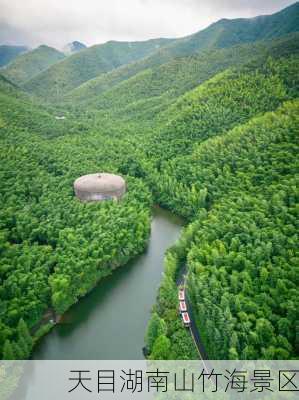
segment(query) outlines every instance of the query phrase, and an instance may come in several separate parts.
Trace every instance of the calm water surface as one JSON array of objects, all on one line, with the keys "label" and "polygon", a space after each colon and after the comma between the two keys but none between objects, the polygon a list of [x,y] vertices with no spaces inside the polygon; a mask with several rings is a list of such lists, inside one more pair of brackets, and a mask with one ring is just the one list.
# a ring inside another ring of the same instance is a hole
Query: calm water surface
[{"label": "calm water surface", "polygon": [[125,266],[118,269],[109,277],[104,280],[85,297],[67,311],[63,318],[63,322],[55,326],[52,331],[43,338],[35,349],[33,358],[45,360],[50,359],[119,359],[137,360],[143,358],[142,349],[144,345],[144,336],[151,309],[154,304],[163,269],[163,261],[165,252],[178,238],[183,224],[181,220],[170,213],[159,208],[155,208],[153,214],[151,238],[146,252]]}]

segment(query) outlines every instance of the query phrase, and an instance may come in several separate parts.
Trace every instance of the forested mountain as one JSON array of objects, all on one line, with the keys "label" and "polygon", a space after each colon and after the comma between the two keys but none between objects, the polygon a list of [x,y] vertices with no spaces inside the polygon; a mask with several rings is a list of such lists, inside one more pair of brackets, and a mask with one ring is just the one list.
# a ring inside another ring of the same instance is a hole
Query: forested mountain
[{"label": "forested mountain", "polygon": [[34,132],[38,132],[42,135],[49,137],[54,137],[66,134],[66,133],[73,134],[71,133],[85,132],[87,128],[84,123],[78,120],[74,121],[67,118],[64,120],[56,120],[57,115],[54,109],[46,108],[39,106],[24,92],[18,87],[0,74],[0,107],[1,111],[0,115],[3,126],[20,127]]},{"label": "forested mountain", "polygon": [[19,85],[22,85],[40,73],[48,68],[52,65],[57,63],[65,58],[64,54],[53,48],[43,45],[31,51],[26,53],[19,56],[6,67],[1,71],[3,75],[13,82]]},{"label": "forested mountain", "polygon": [[[296,325],[299,319],[298,225],[298,188],[299,43],[297,29],[298,8],[297,4],[279,13],[250,20],[220,21],[201,33],[173,43],[156,52],[155,47],[168,44],[160,40],[133,44],[112,42],[83,50],[49,68],[23,86],[42,96],[64,95],[63,102],[44,105],[0,75],[1,182],[0,241],[0,352],[3,358],[27,358],[34,343],[49,327],[41,323],[46,313],[60,315],[104,277],[145,249],[149,235],[151,205],[156,203],[185,218],[187,225],[179,241],[167,252],[163,278],[146,336],[148,356],[154,359],[185,359],[198,357],[191,337],[178,316],[177,277],[183,267],[187,275],[187,293],[204,346],[211,359],[287,359],[299,357],[299,343]],[[74,179],[83,174],[103,170],[124,175],[129,189],[121,202],[82,203],[75,199],[72,187]],[[83,82],[100,74],[100,76],[78,87]]]},{"label": "forested mountain", "polygon": [[197,52],[211,48],[224,48],[243,43],[248,43],[264,39],[274,38],[298,31],[299,21],[299,4],[298,2],[275,14],[271,15],[245,19],[223,19],[215,23],[203,30],[184,39],[180,40],[168,48],[174,56],[190,54],[196,51]]},{"label": "forested mountain", "polygon": [[130,78],[118,83],[122,78],[124,68],[112,72],[90,81],[82,85],[68,94],[65,99],[74,105],[78,103],[83,108],[102,110],[106,112],[118,113],[130,118],[131,114],[141,113],[149,118],[159,110],[167,106],[181,95],[202,83],[214,75],[232,66],[240,66],[251,60],[255,59],[256,63],[263,64],[270,57],[280,56],[286,53],[297,53],[299,49],[299,34],[297,33],[280,39],[259,42],[252,44],[240,45],[225,49],[211,50],[198,55],[176,58],[169,62],[162,65],[146,69]]},{"label": "forested mountain", "polygon": [[[118,161],[117,148],[112,141],[103,140],[101,144],[97,141],[97,146],[84,144],[77,155],[73,152],[74,146],[68,129],[59,133],[66,136],[61,144],[53,139],[53,133],[61,121],[56,121],[53,115],[41,109],[10,83],[2,78],[0,99],[1,157],[1,216],[1,241],[0,294],[1,298],[0,319],[0,345],[2,357],[6,359],[17,358],[27,358],[31,350],[33,343],[29,333],[40,321],[47,310],[54,308],[59,315],[87,292],[102,278],[143,250],[147,242],[149,233],[151,196],[147,188],[140,180],[127,177],[128,191],[120,203],[110,202],[86,204],[80,202],[73,196],[72,181],[86,171],[103,170],[117,171]],[[99,144],[103,155],[107,154],[107,158],[99,158],[97,148]],[[68,163],[65,159],[68,149],[73,153]],[[36,331],[36,338],[48,327],[43,327],[41,331]]]},{"label": "forested mountain", "polygon": [[[227,70],[182,97],[166,111],[167,115],[159,131],[151,137],[152,144],[146,147],[147,156],[154,164],[139,164],[136,172],[152,177],[150,184],[158,202],[193,221],[178,245],[171,250],[167,259],[166,276],[160,290],[158,304],[158,314],[153,314],[153,320],[168,327],[166,335],[170,348],[175,349],[169,357],[182,358],[195,356],[188,339],[181,331],[180,325],[171,318],[177,293],[175,280],[179,269],[186,262],[189,273],[188,290],[204,344],[211,358],[280,359],[298,356],[298,339],[296,335],[296,322],[298,318],[298,306],[297,289],[299,283],[298,258],[295,250],[296,234],[296,155],[298,151],[298,100],[292,101],[277,109],[284,101],[298,99],[298,56],[291,53],[275,60],[269,58],[266,64],[252,62],[238,70]],[[154,341],[151,334],[152,358],[164,357],[154,347]],[[189,345],[183,346],[184,350],[178,349],[178,338]],[[152,167],[156,172],[148,172]],[[275,112],[265,114],[267,110]]]},{"label": "forested mountain", "polygon": [[[241,123],[260,112],[274,110],[280,102],[298,95],[298,78],[297,69],[299,58],[299,48],[296,36],[292,47],[292,55],[279,57],[279,52],[273,53],[273,57],[257,58],[238,69],[234,68],[217,75],[180,98],[160,116],[163,122],[160,130],[153,135],[151,145],[153,154],[157,156],[159,166],[163,165],[163,161],[175,156],[189,154],[196,144],[212,136],[217,135],[231,127],[231,124]],[[224,122],[223,114],[227,114]]]},{"label": "forested mountain", "polygon": [[83,83],[99,75],[125,64],[133,62],[146,56],[158,48],[167,44],[171,40],[165,39],[156,39],[143,42],[123,42],[111,41],[104,44],[93,46],[72,55],[62,62],[53,66],[46,71],[35,77],[24,86],[26,90],[40,96],[53,97],[59,97]]},{"label": "forested mountain", "polygon": [[[289,33],[298,31],[299,3],[293,5],[273,15],[253,18],[249,19],[221,20],[202,31],[182,39],[152,41],[136,43],[132,48],[134,56],[128,55],[132,52],[126,50],[130,43],[109,42],[104,45],[93,46],[76,57],[67,60],[59,66],[54,66],[41,76],[34,79],[25,86],[27,90],[41,96],[47,96],[51,95],[57,98],[71,91],[90,79],[99,77],[88,86],[93,92],[104,87],[110,87],[111,82],[115,84],[149,68],[167,63],[177,57],[188,56],[213,49],[225,48],[244,43],[250,43],[263,39],[279,37]],[[121,52],[128,53],[124,60],[114,58],[120,56]],[[106,76],[103,72],[113,71]],[[114,72],[113,69],[125,65]]]},{"label": "forested mountain", "polygon": [[[298,192],[296,188],[296,155],[298,151],[298,100],[284,104],[278,111],[260,116],[216,138],[205,141],[196,150],[189,164],[185,164],[186,170],[196,171],[197,177],[190,192],[189,203],[195,207],[197,215],[182,236],[180,242],[169,251],[166,261],[166,273],[160,289],[157,310],[158,314],[153,314],[149,329],[151,358],[165,358],[165,350],[158,346],[161,336],[152,326],[167,326],[162,334],[170,350],[166,357],[179,359],[194,357],[194,351],[190,339],[174,316],[177,308],[177,289],[175,280],[179,269],[186,263],[188,268],[188,292],[202,340],[210,359],[286,359],[298,357],[298,340],[296,329],[298,318],[298,285],[299,281],[296,218],[296,204],[298,200]],[[181,184],[175,188],[169,174],[165,173],[165,184],[182,199],[188,187]],[[200,191],[196,193],[197,184]]]},{"label": "forested mountain", "polygon": [[29,50],[26,46],[22,46],[1,45],[0,46],[0,67],[2,67],[6,65],[16,58],[19,55]]},{"label": "forested mountain", "polygon": [[[197,168],[204,176],[209,172],[215,175],[214,185],[220,184],[221,196],[194,236],[187,258],[188,259],[190,295],[195,306],[197,321],[210,357],[253,359],[286,359],[298,354],[298,344],[296,334],[296,326],[298,319],[298,300],[297,293],[299,280],[298,260],[293,252],[296,246],[296,154],[298,150],[298,121],[299,102],[295,101],[285,104],[275,112],[267,114],[252,120],[247,124],[240,126],[223,136],[209,141],[195,151]],[[216,171],[225,175],[226,184],[222,185]],[[205,183],[201,180],[202,187],[209,187],[210,175]],[[228,181],[234,187],[228,190]],[[210,162],[212,171],[206,166]]]}]

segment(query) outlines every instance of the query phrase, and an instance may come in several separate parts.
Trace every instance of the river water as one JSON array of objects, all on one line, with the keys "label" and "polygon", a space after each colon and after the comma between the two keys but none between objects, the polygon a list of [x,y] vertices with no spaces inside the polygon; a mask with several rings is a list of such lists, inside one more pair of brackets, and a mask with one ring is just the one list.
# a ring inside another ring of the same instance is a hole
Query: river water
[{"label": "river water", "polygon": [[153,213],[152,227],[149,245],[145,253],[135,259],[125,266],[121,267],[110,276],[102,281],[86,296],[68,310],[63,317],[63,322],[55,326],[37,345],[33,354],[34,359],[48,360],[55,359],[72,359],[81,360],[85,359],[112,360],[137,360],[143,358],[142,349],[144,345],[144,338],[151,309],[155,301],[163,270],[163,261],[166,249],[173,245],[178,238],[183,224],[182,220],[165,210],[155,207]]}]

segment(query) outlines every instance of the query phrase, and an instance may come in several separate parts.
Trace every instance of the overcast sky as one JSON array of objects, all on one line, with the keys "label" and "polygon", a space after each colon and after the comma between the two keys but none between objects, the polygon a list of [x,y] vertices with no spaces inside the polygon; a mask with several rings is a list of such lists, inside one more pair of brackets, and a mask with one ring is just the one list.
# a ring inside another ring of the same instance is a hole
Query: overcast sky
[{"label": "overcast sky", "polygon": [[90,45],[111,40],[141,40],[159,37],[181,37],[195,32],[222,18],[250,17],[262,14],[269,14],[277,11],[295,2],[295,0],[0,0],[0,44],[24,44],[33,47],[43,43],[60,48],[68,42],[78,40]]}]

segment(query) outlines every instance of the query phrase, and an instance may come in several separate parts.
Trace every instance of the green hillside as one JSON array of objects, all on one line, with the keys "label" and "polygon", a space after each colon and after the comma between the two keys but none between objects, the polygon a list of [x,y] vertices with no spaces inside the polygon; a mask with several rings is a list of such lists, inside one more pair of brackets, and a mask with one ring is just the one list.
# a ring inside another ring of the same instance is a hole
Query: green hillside
[{"label": "green hillside", "polygon": [[[170,77],[189,67],[185,65],[180,69],[180,61],[172,58],[179,58],[211,49],[216,48],[228,48],[239,45],[241,43],[250,43],[264,39],[279,37],[294,32],[298,31],[299,21],[299,3],[296,4],[282,11],[270,16],[266,16],[250,19],[222,20],[212,25],[206,29],[186,38],[178,40],[156,52],[145,59],[98,77],[84,84],[70,93],[68,97],[72,99],[84,100],[85,99],[91,102],[91,98],[96,96],[109,89],[113,86],[133,76],[142,71],[156,69],[155,67],[169,62],[167,81],[171,82]],[[187,80],[191,71],[190,82],[197,68],[196,62],[198,57],[201,63],[206,61],[206,65],[218,66],[214,57],[219,57],[219,63],[226,61],[227,66],[231,65],[235,62],[242,62],[241,53],[238,58],[238,51],[246,53],[246,49],[254,52],[259,50],[255,47],[243,46],[230,49],[226,52],[210,52],[199,57],[195,55],[190,59],[181,60],[186,63],[190,63]],[[245,63],[248,58],[249,54],[243,54]],[[181,79],[175,79],[175,86],[179,80]],[[200,78],[195,82],[200,84]],[[211,59],[206,60],[206,57],[212,57]],[[191,81],[188,86],[191,88]]]},{"label": "green hillside", "polygon": [[28,94],[20,90],[21,89],[8,80],[4,76],[0,75],[0,113],[1,123],[3,127],[20,128],[27,130],[30,132],[37,132],[47,137],[55,137],[67,134],[77,133],[79,132],[84,133],[88,127],[83,122],[71,119],[67,112],[64,112],[65,120],[59,120],[55,118],[61,115],[61,113],[53,108],[46,108],[39,105],[28,96]]},{"label": "green hillside", "polygon": [[262,64],[270,57],[281,56],[286,53],[296,54],[299,50],[299,34],[295,34],[273,41],[264,41],[253,44],[241,45],[226,49],[212,50],[199,55],[177,58],[160,66],[149,68],[122,82],[117,83],[117,70],[90,81],[69,93],[66,99],[73,105],[78,103],[81,107],[99,110],[115,114],[122,115],[126,118],[136,117],[137,113],[151,119],[153,115],[174,101],[181,95],[202,83],[214,75],[232,66],[240,66],[253,59]]},{"label": "green hillside", "polygon": [[[151,67],[163,64],[177,57],[182,57],[216,48],[225,48],[244,43],[249,43],[259,40],[278,37],[289,33],[298,31],[299,2],[280,12],[270,16],[265,16],[251,19],[221,20],[202,31],[182,39],[168,41],[164,40],[131,43],[109,42],[103,45],[94,46],[69,58],[62,63],[51,68],[25,85],[25,89],[40,96],[58,98],[91,79],[99,76],[98,80],[91,83],[91,90],[97,90],[97,88],[107,88],[111,81],[117,83]],[[106,77],[101,75],[127,63],[133,63]],[[137,59],[141,62],[134,63]]]},{"label": "green hillside", "polygon": [[[175,280],[179,269],[186,263],[188,270],[188,291],[198,327],[206,350],[211,359],[288,359],[298,356],[298,340],[296,334],[296,322],[298,318],[298,262],[296,217],[296,206],[298,195],[296,178],[298,145],[298,125],[299,105],[297,100],[285,104],[276,111],[259,116],[215,138],[206,140],[195,150],[190,163],[185,163],[185,170],[197,175],[190,193],[189,204],[194,206],[197,214],[177,244],[169,251],[166,261],[166,274],[160,288],[157,306],[159,323],[167,326],[167,337],[171,351],[167,357],[181,359],[194,357],[191,342],[178,320],[174,317],[177,306],[177,289]],[[173,177],[168,176],[169,194],[163,197],[170,198],[175,191],[182,198],[190,186],[173,186]],[[151,339],[151,358],[161,359],[164,349],[158,349],[159,335]],[[157,314],[153,314],[153,319],[157,321]],[[166,173],[164,185],[168,182]],[[159,189],[163,193],[163,183]]]},{"label": "green hillside", "polygon": [[56,98],[61,96],[83,83],[99,75],[125,64],[133,62],[146,56],[158,48],[167,44],[171,40],[163,39],[156,39],[143,42],[121,42],[111,41],[101,45],[95,45],[79,52],[69,57],[61,63],[53,66],[24,85],[26,90],[40,96]]},{"label": "green hillside", "polygon": [[[182,271],[187,274],[187,293],[202,341],[210,359],[299,359],[298,326],[299,317],[298,218],[299,43],[297,29],[298,7],[298,3],[279,13],[249,20],[220,21],[201,33],[177,41],[157,51],[156,46],[168,43],[159,40],[132,44],[112,42],[86,49],[57,63],[23,86],[38,95],[64,101],[43,105],[4,77],[0,76],[1,183],[0,238],[0,358],[28,358],[33,345],[49,326],[38,328],[47,310],[60,315],[89,291],[102,279],[144,250],[149,240],[151,206],[157,204],[185,218],[186,226],[179,240],[166,254],[165,269],[146,335],[148,357],[152,359],[192,359],[198,357],[190,332],[184,328],[178,315],[177,278]],[[125,177],[129,189],[121,202],[82,203],[73,196],[73,182],[79,175],[102,170],[118,173]]]},{"label": "green hillside", "polygon": [[299,48],[289,57],[279,57],[274,61],[273,57],[258,59],[254,62],[248,64],[238,70],[234,69],[225,71],[182,97],[162,115],[161,119],[165,121],[165,125],[152,138],[152,152],[158,156],[158,164],[178,154],[188,154],[197,143],[231,128],[232,124],[241,123],[260,112],[274,110],[281,101],[298,96],[298,77],[297,70],[299,58]]},{"label": "green hillside", "polygon": [[[202,225],[194,235],[188,256],[190,295],[195,306],[199,327],[206,344],[210,357],[227,358],[264,359],[286,359],[296,355],[296,322],[298,315],[298,305],[297,290],[299,281],[298,260],[295,253],[296,233],[296,154],[298,150],[298,121],[299,102],[295,101],[286,104],[277,111],[252,120],[248,124],[238,127],[224,136],[207,142],[193,154],[199,171],[200,167],[202,175],[213,174],[215,178],[213,184],[214,188],[220,184],[222,194]],[[221,183],[216,171],[221,172],[225,177],[225,182]],[[200,181],[201,187],[208,187],[208,182]],[[211,176],[206,180],[211,182]]]},{"label": "green hillside", "polygon": [[24,46],[18,46],[4,45],[0,45],[0,67],[2,67],[8,64],[15,59],[19,55],[28,51],[28,48]]},{"label": "green hillside", "polygon": [[[76,135],[83,142],[77,147],[70,134],[72,126],[79,133],[78,119],[61,130],[59,138],[55,139],[54,133],[62,121],[56,121],[51,113],[41,108],[4,78],[0,82],[1,171],[0,176],[1,186],[0,236],[1,246],[0,277],[1,281],[0,294],[1,301],[0,318],[0,352],[3,359],[28,358],[33,345],[33,340],[29,333],[37,326],[50,306],[59,315],[95,286],[97,282],[141,252],[147,244],[150,227],[150,212],[151,196],[145,184],[138,179],[127,177],[127,192],[120,203],[112,201],[90,204],[81,203],[74,197],[72,185],[74,179],[89,170],[100,170],[117,171],[119,160],[114,142],[97,138],[97,145],[101,147],[103,156],[99,158],[97,147],[89,144],[91,137]],[[36,332],[36,338],[47,330],[47,326]],[[68,150],[71,157],[66,161]]]},{"label": "green hillside", "polygon": [[298,31],[299,21],[299,3],[297,2],[292,5],[272,15],[255,17],[255,18],[244,19],[244,18],[231,20],[227,19],[223,19],[213,24],[207,28],[176,43],[171,47],[172,55],[185,55],[185,51],[201,51],[210,48],[223,48],[242,43],[249,43],[259,40],[279,37],[290,33]]},{"label": "green hillside", "polygon": [[[181,97],[165,111],[159,127],[149,137],[147,142],[146,153],[158,175],[157,182],[152,182],[160,203],[188,218],[192,218],[196,212],[192,199],[203,189],[199,183],[199,175],[202,171],[194,165],[194,151],[200,143],[204,143],[207,139],[225,134],[230,129],[248,122],[251,118],[269,111],[273,111],[285,101],[297,98],[299,93],[299,78],[297,72],[299,60],[299,55],[294,53],[277,59],[269,58],[266,63],[251,62],[240,69],[230,69],[213,77],[213,78]],[[219,184],[211,183],[206,200],[209,207],[215,197],[221,197],[222,193]]]},{"label": "green hillside", "polygon": [[[192,221],[178,245],[171,250],[166,261],[166,276],[159,292],[158,315],[153,313],[153,320],[167,325],[169,347],[176,350],[180,339],[181,349],[172,351],[169,357],[182,358],[194,356],[189,341],[181,327],[171,316],[175,313],[177,290],[175,280],[179,269],[184,262],[188,264],[190,297],[205,347],[210,358],[261,358],[276,359],[293,357],[297,354],[296,325],[298,302],[295,289],[298,285],[298,260],[295,249],[296,233],[295,203],[296,191],[296,155],[298,151],[298,100],[286,103],[276,111],[278,106],[286,101],[298,98],[299,90],[298,68],[299,56],[292,46],[286,46],[281,57],[254,60],[239,69],[230,69],[216,76],[180,98],[164,112],[160,127],[150,138],[144,152],[148,161],[137,164],[130,172],[147,176],[157,202]],[[161,357],[151,336],[151,358]],[[286,220],[277,217],[283,210]],[[270,340],[266,343],[264,335],[266,331]],[[282,291],[272,288],[282,286]],[[287,303],[290,307],[289,312],[285,308]]]},{"label": "green hillside", "polygon": [[65,58],[64,54],[53,48],[43,45],[35,49],[19,56],[6,67],[1,71],[3,75],[13,82],[19,85],[23,85],[29,80],[48,68],[52,65],[64,59]]},{"label": "green hillside", "polygon": [[266,46],[261,46],[245,45],[222,50],[212,50],[203,54],[177,58],[164,64],[147,68],[131,77],[124,79],[124,71],[130,69],[134,68],[134,64],[121,68],[89,81],[70,92],[64,99],[79,103],[84,106],[99,109],[118,109],[142,99],[152,98],[161,96],[166,92],[169,97],[175,97],[194,87],[219,71],[223,70],[232,65],[244,63],[253,57],[253,55],[266,51]]}]

